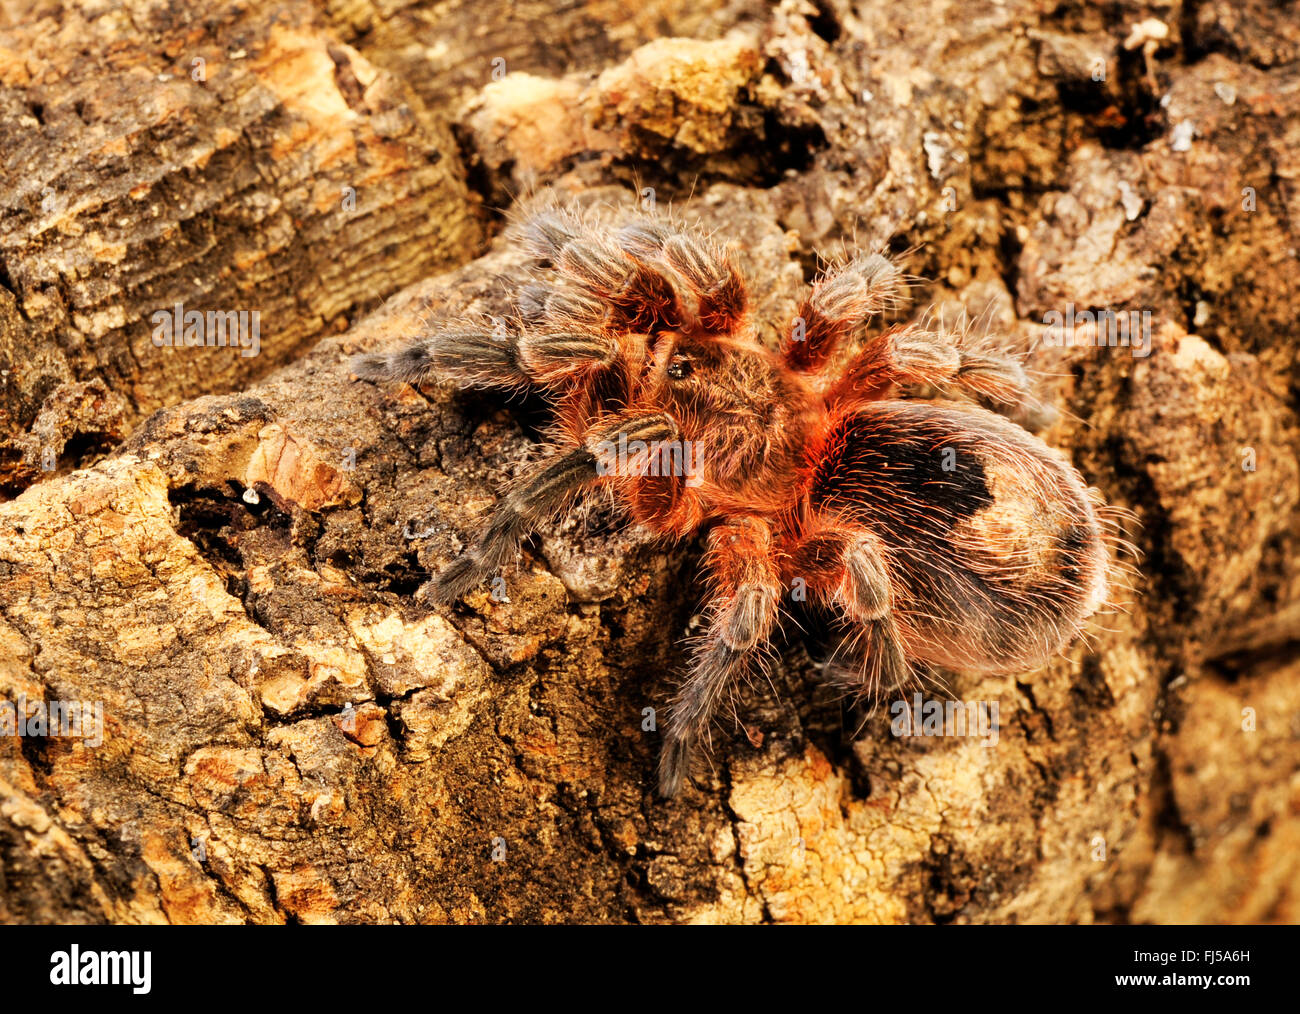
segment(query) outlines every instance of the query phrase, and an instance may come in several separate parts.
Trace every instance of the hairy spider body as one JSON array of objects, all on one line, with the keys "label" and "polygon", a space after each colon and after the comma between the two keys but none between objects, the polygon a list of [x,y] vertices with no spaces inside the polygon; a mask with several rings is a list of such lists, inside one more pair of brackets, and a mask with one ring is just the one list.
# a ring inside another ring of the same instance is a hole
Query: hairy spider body
[{"label": "hairy spider body", "polygon": [[679,539],[706,529],[707,624],[669,713],[660,765],[661,794],[676,795],[724,694],[762,658],[785,600],[807,598],[839,616],[845,634],[826,669],[829,679],[867,699],[908,686],[932,664],[977,674],[1023,671],[1040,665],[1073,639],[1107,595],[1107,557],[1097,498],[1065,458],[1005,417],[978,405],[904,399],[902,390],[916,385],[1012,411],[1031,404],[1028,380],[1016,358],[924,324],[895,327],[852,347],[866,322],[899,299],[906,281],[892,262],[877,254],[862,255],[820,279],[807,294],[780,350],[762,346],[748,320],[748,287],[730,256],[696,233],[638,215],[619,228],[592,224],[578,215],[550,209],[522,222],[517,231],[549,278],[517,294],[518,321],[437,328],[393,354],[361,356],[353,367],[363,376],[416,382],[435,377],[471,386],[540,388],[556,405],[551,455],[506,492],[472,546],[426,586],[436,602],[452,602],[514,560],[521,537],[589,491],[606,488],[634,521],[661,535]]}]

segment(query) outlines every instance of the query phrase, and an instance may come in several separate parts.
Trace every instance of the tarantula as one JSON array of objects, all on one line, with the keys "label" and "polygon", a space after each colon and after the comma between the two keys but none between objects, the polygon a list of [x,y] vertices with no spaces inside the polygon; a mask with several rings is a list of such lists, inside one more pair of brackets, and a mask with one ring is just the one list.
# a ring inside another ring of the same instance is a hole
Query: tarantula
[{"label": "tarantula", "polygon": [[[659,767],[660,793],[678,794],[695,745],[706,739],[720,698],[761,657],[791,590],[837,614],[845,634],[826,671],[831,681],[870,700],[919,680],[932,664],[975,674],[1035,669],[1071,641],[1108,595],[1107,556],[1099,499],[1065,458],[1004,416],[974,402],[1013,412],[1033,404],[1026,375],[1017,358],[928,323],[895,326],[861,342],[865,323],[899,301],[908,279],[880,253],[863,254],[822,276],[806,294],[779,351],[762,345],[748,317],[750,287],[729,250],[719,250],[706,236],[651,216],[631,215],[620,225],[599,224],[581,214],[551,207],[514,226],[547,282],[520,287],[515,321],[437,327],[394,353],[357,357],[352,369],[365,378],[418,382],[435,378],[471,386],[539,389],[554,403],[556,419],[549,456],[504,495],[472,545],[425,586],[434,601],[449,604],[515,559],[521,538],[591,490],[606,489],[633,520],[662,536],[681,539],[706,529],[707,623],[668,713]],[[907,401],[901,393],[921,387],[938,397]]]}]

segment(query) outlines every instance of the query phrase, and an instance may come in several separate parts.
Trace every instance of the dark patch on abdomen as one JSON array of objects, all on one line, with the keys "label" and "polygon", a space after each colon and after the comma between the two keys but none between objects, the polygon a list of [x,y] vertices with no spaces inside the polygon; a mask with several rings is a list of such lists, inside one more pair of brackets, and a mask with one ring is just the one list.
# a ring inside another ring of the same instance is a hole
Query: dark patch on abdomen
[{"label": "dark patch on abdomen", "polygon": [[[988,508],[993,502],[982,461],[948,419],[913,410],[903,419],[893,412],[875,411],[847,418],[839,426],[826,449],[833,456],[817,464],[810,496],[813,508],[847,515],[904,544],[925,536],[941,540],[956,525]],[[953,466],[945,471],[945,460]]]}]

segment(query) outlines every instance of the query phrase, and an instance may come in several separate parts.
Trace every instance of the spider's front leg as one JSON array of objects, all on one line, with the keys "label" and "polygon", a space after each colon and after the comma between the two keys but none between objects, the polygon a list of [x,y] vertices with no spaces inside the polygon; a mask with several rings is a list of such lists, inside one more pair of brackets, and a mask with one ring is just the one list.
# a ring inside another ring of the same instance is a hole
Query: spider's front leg
[{"label": "spider's front leg", "polygon": [[676,439],[679,427],[664,413],[636,413],[591,427],[581,445],[540,464],[536,469],[513,486],[496,505],[488,523],[469,548],[419,591],[437,603],[449,603],[465,594],[516,557],[520,540],[537,526],[566,508],[579,494],[604,480],[607,469],[606,448],[623,443],[665,441]]},{"label": "spider's front leg", "polygon": [[802,303],[783,347],[783,355],[790,368],[802,373],[824,372],[841,345],[871,318],[899,303],[907,281],[898,268],[881,254],[867,254],[858,257],[819,280]]},{"label": "spider's front leg", "polygon": [[615,340],[598,326],[574,319],[567,328],[513,330],[487,320],[474,327],[438,327],[392,352],[365,354],[354,357],[351,368],[361,377],[374,380],[392,380],[415,384],[431,380],[450,380],[463,386],[511,388],[556,386],[594,371],[608,368],[618,355]]},{"label": "spider's front leg", "polygon": [[719,526],[710,531],[705,565],[711,585],[710,619],[708,629],[692,659],[690,671],[674,699],[669,715],[659,766],[659,791],[664,798],[676,797],[688,772],[694,744],[707,737],[709,724],[721,698],[736,677],[743,674],[755,656],[767,642],[776,621],[781,589],[779,570],[774,557],[770,527],[761,518],[746,517]]},{"label": "spider's front leg", "polygon": [[694,302],[694,316],[707,331],[728,333],[735,331],[743,324],[748,308],[748,294],[746,284],[729,251],[716,249],[712,243],[688,232],[680,232],[649,220],[629,224],[619,232],[619,244],[624,251],[648,265],[665,265],[684,282],[688,293]]},{"label": "spider's front leg", "polygon": [[532,253],[548,260],[585,294],[581,297],[613,311],[613,322],[627,330],[654,330],[665,325],[679,327],[691,316],[707,331],[732,332],[743,324],[749,300],[745,283],[729,252],[716,249],[709,241],[648,217],[634,219],[609,238],[571,215],[553,211],[540,214],[524,222],[519,232]]}]

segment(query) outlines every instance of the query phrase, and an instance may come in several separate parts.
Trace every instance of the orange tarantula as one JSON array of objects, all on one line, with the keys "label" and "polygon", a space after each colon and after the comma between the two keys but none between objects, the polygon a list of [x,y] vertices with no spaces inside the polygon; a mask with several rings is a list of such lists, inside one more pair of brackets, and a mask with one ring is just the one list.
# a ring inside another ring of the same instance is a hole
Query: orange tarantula
[{"label": "orange tarantula", "polygon": [[[1070,642],[1107,596],[1108,559],[1098,499],[1067,460],[1017,424],[974,401],[1013,413],[1031,404],[1027,378],[1017,359],[926,324],[900,325],[862,342],[863,325],[901,297],[906,278],[884,255],[864,254],[825,275],[807,292],[779,351],[761,345],[748,317],[749,286],[730,255],[693,231],[638,214],[621,225],[598,225],[578,214],[550,208],[516,225],[546,282],[519,290],[513,326],[438,327],[392,354],[361,356],[353,364],[362,377],[417,382],[433,378],[477,386],[540,389],[555,406],[554,452],[503,496],[472,545],[426,586],[436,602],[451,603],[515,559],[521,538],[586,492],[605,487],[634,521],[663,536],[681,539],[707,529],[708,622],[668,714],[659,769],[660,793],[676,796],[724,693],[763,653],[792,588],[837,614],[846,632],[826,673],[867,699],[905,687],[934,664],[966,673],[1004,673],[1033,669]],[[918,387],[964,403],[904,399],[901,392]]]}]

